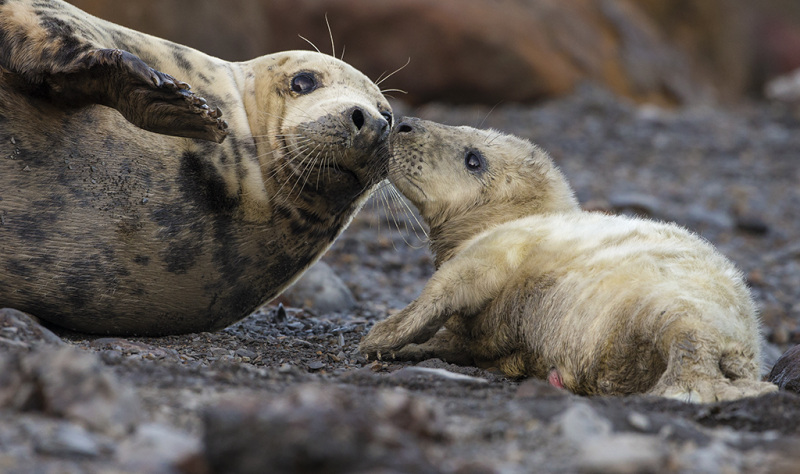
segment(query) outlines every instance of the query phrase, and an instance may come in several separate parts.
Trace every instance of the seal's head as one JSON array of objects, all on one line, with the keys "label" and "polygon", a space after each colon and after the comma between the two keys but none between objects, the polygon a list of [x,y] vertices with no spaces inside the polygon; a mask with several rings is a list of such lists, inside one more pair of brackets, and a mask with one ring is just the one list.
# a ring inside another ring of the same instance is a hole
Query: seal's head
[{"label": "seal's head", "polygon": [[544,151],[527,140],[491,130],[481,130],[468,127],[453,127],[414,118],[405,118],[394,127],[389,140],[389,178],[393,185],[414,203],[431,229],[431,244],[439,262],[448,258],[449,252],[464,240],[491,226],[529,215],[557,212],[570,212],[578,209],[577,201],[564,177]]},{"label": "seal's head", "polygon": [[385,178],[386,170],[383,148],[392,124],[392,110],[377,85],[356,69],[334,57],[315,52],[291,51],[266,56],[252,61],[255,81],[256,102],[254,113],[248,112],[254,137],[271,156],[262,161],[286,174],[284,182],[296,197],[302,188],[304,193],[316,191],[343,203],[350,203]]}]

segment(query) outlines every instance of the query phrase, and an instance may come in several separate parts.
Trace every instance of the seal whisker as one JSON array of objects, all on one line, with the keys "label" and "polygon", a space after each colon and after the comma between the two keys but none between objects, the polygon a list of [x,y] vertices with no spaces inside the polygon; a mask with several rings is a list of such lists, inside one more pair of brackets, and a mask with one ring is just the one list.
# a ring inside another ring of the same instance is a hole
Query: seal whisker
[{"label": "seal whisker", "polygon": [[[293,150],[288,150],[291,156],[286,159],[283,165],[276,170],[275,173],[281,172],[287,169],[290,169],[294,166],[293,161],[300,157],[299,153],[295,155]],[[286,178],[279,188],[277,194],[279,194],[293,177],[295,177],[295,184],[292,189],[288,194],[290,196],[296,185],[298,178],[297,173],[290,173]],[[305,151],[308,147],[304,147],[299,151],[305,155],[301,159],[299,164],[297,164],[297,167],[301,167],[303,162],[309,157],[309,154],[306,154]]]},{"label": "seal whisker", "polygon": [[311,41],[305,37],[299,34],[298,33],[298,37],[305,41],[310,45],[311,45],[313,49],[317,52],[321,54],[325,54],[323,53],[321,53],[320,49]]},{"label": "seal whisker", "polygon": [[302,175],[302,171],[306,163],[307,162],[313,159],[311,155],[316,148],[307,151],[311,148],[306,146],[296,152],[293,150],[290,151],[291,157],[287,159],[285,164],[287,169],[292,171],[287,178],[287,182],[294,177],[295,181],[295,184],[289,192],[288,194],[291,195],[298,181]]},{"label": "seal whisker", "polygon": [[331,56],[336,57],[336,53],[333,35],[327,12],[326,12],[324,16],[326,24],[328,30],[331,43],[332,51]]},{"label": "seal whisker", "polygon": [[[294,184],[288,194],[289,197],[291,197],[298,183],[302,182],[302,183],[294,200],[300,197],[306,185],[311,172],[313,171],[315,162],[317,161],[321,152],[320,148],[323,144],[317,144],[317,146],[310,151],[299,164],[300,171]],[[316,152],[314,156],[311,155]]]},{"label": "seal whisker", "polygon": [[[408,219],[404,219],[404,225],[407,232],[409,231],[409,216],[411,222],[410,226],[414,233],[415,238],[421,243],[418,247],[410,243],[404,238],[405,243],[413,248],[421,248],[425,246],[429,240],[429,236],[423,225],[419,220],[417,216],[413,211],[407,201],[393,185],[388,188],[390,195],[396,204],[398,203]],[[417,229],[423,232],[424,238],[419,235]]]},{"label": "seal whisker", "polygon": [[391,89],[382,89],[381,92],[384,95],[390,92],[398,92],[404,94],[408,94],[408,92],[404,90],[400,89],[393,88]]},{"label": "seal whisker", "polygon": [[485,122],[492,113],[499,105],[503,103],[502,99],[496,103],[486,114],[480,123],[476,128],[482,128]]},{"label": "seal whisker", "polygon": [[[418,249],[424,247],[427,242],[419,237],[415,230],[414,232],[415,238],[420,241],[420,245],[415,245],[409,240],[411,233],[409,229],[409,221],[406,219],[402,219],[403,227],[401,228],[398,219],[398,214],[394,206],[390,202],[389,207],[392,213],[392,217],[395,226],[404,243],[411,248]],[[391,186],[387,188],[389,192],[388,196],[390,197],[391,202],[398,203],[398,199],[392,192],[392,188]],[[407,216],[407,211],[401,204],[400,208]]]},{"label": "seal whisker", "polygon": [[375,84],[379,86],[382,83],[395,74],[399,72],[409,65],[411,61],[411,57],[409,57],[404,65],[400,67],[394,71],[385,76],[382,74],[379,78],[379,79],[375,81]]}]

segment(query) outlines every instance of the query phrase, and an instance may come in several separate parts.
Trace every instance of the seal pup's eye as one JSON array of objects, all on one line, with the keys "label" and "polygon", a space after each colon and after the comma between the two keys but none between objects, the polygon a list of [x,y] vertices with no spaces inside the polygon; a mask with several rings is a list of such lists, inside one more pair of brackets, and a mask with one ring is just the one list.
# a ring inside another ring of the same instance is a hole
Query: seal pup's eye
[{"label": "seal pup's eye", "polygon": [[393,123],[393,117],[391,113],[389,112],[381,112],[382,117],[387,121],[390,128],[392,127]]},{"label": "seal pup's eye", "polygon": [[474,172],[479,172],[484,170],[486,165],[485,159],[479,151],[475,150],[468,150],[465,155],[465,165],[468,170]]},{"label": "seal pup's eye", "polygon": [[302,94],[306,94],[313,91],[317,88],[317,83],[315,78],[313,74],[307,73],[302,73],[295,75],[291,82],[291,88],[295,93]]}]

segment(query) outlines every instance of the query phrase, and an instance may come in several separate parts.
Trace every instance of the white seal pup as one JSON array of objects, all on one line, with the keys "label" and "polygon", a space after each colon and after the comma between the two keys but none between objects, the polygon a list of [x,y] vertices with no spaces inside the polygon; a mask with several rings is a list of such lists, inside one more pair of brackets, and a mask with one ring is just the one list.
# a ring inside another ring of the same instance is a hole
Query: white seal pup
[{"label": "white seal pup", "polygon": [[376,324],[362,341],[359,350],[369,357],[397,357],[405,360],[438,357],[457,363],[496,367],[509,376],[534,376],[583,395],[644,393],[694,402],[711,402],[760,395],[778,389],[774,384],[760,381],[760,323],[741,273],[706,241],[674,224],[582,211],[563,175],[542,149],[517,137],[465,127],[454,127],[408,118],[394,127],[390,140],[389,180],[417,207],[428,226],[437,269],[418,299],[401,311]]}]

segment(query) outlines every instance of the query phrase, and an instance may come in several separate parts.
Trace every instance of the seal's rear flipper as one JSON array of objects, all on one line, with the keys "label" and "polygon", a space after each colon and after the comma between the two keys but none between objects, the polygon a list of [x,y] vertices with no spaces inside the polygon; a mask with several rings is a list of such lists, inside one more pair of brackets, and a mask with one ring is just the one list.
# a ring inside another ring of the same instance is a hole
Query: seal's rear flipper
[{"label": "seal's rear flipper", "polygon": [[62,107],[80,107],[96,103],[118,109],[128,121],[144,129],[163,134],[221,142],[227,134],[227,123],[220,118],[221,111],[207,107],[204,99],[193,94],[187,84],[152,68],[135,55],[118,49],[106,49],[97,43],[102,35],[95,30],[74,28],[70,23],[80,11],[60,2],[40,4],[24,1],[0,3],[0,68],[15,74],[23,83],[35,88],[41,94]]}]

